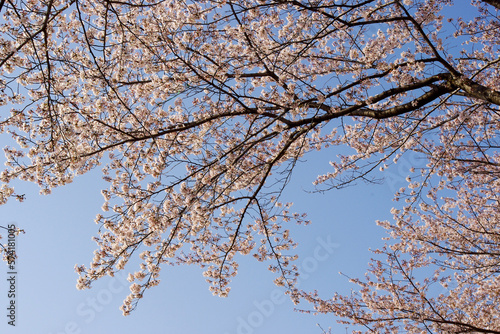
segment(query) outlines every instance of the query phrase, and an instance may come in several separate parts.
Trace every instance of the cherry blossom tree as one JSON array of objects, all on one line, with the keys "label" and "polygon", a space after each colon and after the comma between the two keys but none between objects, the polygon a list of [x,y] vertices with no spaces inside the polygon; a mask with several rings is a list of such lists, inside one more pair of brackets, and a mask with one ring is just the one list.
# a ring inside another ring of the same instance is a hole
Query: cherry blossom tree
[{"label": "cherry blossom tree", "polygon": [[[364,326],[368,332],[500,332],[500,259],[499,107],[500,103],[500,1],[404,0],[186,0],[67,0],[7,0],[1,2],[0,69],[0,104],[11,108],[9,113],[3,112],[0,131],[10,134],[18,144],[5,148],[7,167],[1,174],[0,203],[17,196],[9,182],[16,179],[37,183],[44,194],[97,167],[110,187],[102,191],[104,212],[95,218],[100,227],[91,266],[77,266],[79,288],[88,288],[94,280],[123,269],[131,258],[140,258],[141,266],[129,275],[131,293],[121,308],[128,315],[148,288],[160,283],[160,269],[166,265],[195,264],[201,266],[214,294],[226,297],[231,279],[237,272],[236,254],[253,255],[258,261],[271,261],[277,284],[285,287],[293,301],[309,300],[319,312],[333,313],[352,324]],[[305,215],[292,212],[280,196],[300,158],[317,149],[348,146],[353,153],[339,156],[314,182],[320,191],[339,188],[361,181],[370,181],[407,154],[416,154],[426,162],[408,172],[408,185],[394,195],[402,204],[393,209],[394,221],[378,223],[390,232],[386,247],[378,251],[364,279],[352,279],[360,288],[350,296],[325,297],[295,288],[298,275],[289,227],[291,223],[308,224]]]}]

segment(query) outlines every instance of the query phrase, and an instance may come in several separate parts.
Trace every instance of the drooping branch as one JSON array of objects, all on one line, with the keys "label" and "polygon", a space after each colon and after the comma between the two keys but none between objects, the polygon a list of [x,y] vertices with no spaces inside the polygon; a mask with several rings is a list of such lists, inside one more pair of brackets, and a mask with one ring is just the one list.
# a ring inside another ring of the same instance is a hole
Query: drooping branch
[{"label": "drooping branch", "polygon": [[[391,233],[390,250],[376,253],[388,258],[374,261],[365,280],[353,280],[361,289],[350,297],[335,296],[335,303],[303,293],[320,311],[333,312],[373,331],[499,332],[498,298],[499,209],[499,117],[498,18],[491,13],[489,5],[499,8],[499,1],[487,0],[460,5],[476,15],[470,23],[463,19],[456,26],[446,21],[448,1],[335,0],[313,1],[286,0],[176,1],[71,1],[67,3],[0,0],[3,15],[0,102],[12,104],[13,111],[0,122],[1,131],[10,133],[18,143],[5,149],[8,168],[1,173],[1,204],[16,193],[6,184],[16,178],[36,182],[45,193],[100,165],[108,188],[103,191],[103,212],[95,218],[101,224],[95,256],[89,268],[78,266],[80,289],[103,276],[124,269],[126,263],[137,256],[142,263],[131,276],[131,292],[122,309],[127,315],[149,288],[159,284],[160,270],[166,264],[195,264],[203,268],[215,294],[227,296],[229,280],[237,273],[236,254],[252,255],[260,261],[272,260],[277,284],[286,285],[296,299],[293,243],[288,221],[307,222],[302,215],[289,212],[289,206],[280,202],[297,163],[311,151],[336,146],[342,153],[316,182],[340,187],[356,180],[378,178],[377,169],[384,170],[408,153],[417,155],[424,162],[409,169],[406,187],[398,186],[393,220],[379,223]],[[458,284],[448,295],[430,296],[431,284]],[[412,273],[435,268],[436,275],[422,279]],[[459,44],[468,37],[468,45]]]}]

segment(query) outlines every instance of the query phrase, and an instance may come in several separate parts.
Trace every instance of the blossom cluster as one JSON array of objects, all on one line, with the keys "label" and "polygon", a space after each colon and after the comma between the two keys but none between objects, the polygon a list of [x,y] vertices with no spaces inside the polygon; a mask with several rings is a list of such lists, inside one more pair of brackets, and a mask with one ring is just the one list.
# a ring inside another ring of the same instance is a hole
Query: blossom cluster
[{"label": "blossom cluster", "polygon": [[[17,178],[38,184],[44,194],[97,167],[110,186],[102,191],[103,206],[95,221],[100,225],[95,254],[89,266],[77,266],[79,289],[90,288],[92,281],[125,269],[130,261],[140,265],[129,273],[130,292],[121,309],[128,315],[148,289],[159,284],[161,269],[168,265],[194,264],[201,267],[214,295],[228,296],[231,280],[238,272],[237,254],[250,255],[261,261],[273,261],[270,269],[277,274],[276,283],[285,286],[295,302],[300,296],[316,304],[318,312],[333,312],[380,333],[402,325],[409,332],[419,332],[430,324],[438,331],[470,330],[500,330],[498,310],[498,238],[499,200],[500,62],[498,57],[500,33],[496,1],[474,1],[468,6],[476,17],[444,19],[452,0],[326,0],[320,1],[226,0],[24,1],[5,2],[0,25],[0,105],[13,107],[0,121],[0,132],[9,133],[16,142],[5,150],[7,168],[0,173],[0,205],[16,195],[9,182]],[[394,195],[405,204],[393,210],[394,222],[380,222],[394,240],[378,253],[387,255],[387,264],[376,260],[369,269],[375,280],[353,280],[362,287],[358,295],[324,300],[317,295],[298,291],[291,223],[308,224],[305,215],[291,211],[291,203],[283,203],[282,192],[292,176],[293,168],[310,151],[347,146],[353,150],[331,162],[331,167],[314,182],[320,190],[340,188],[357,180],[370,180],[409,153],[419,154],[426,166],[409,172],[408,185]],[[432,283],[448,284],[455,281],[456,289],[432,299],[426,295]],[[436,273],[420,281],[411,272],[434,266]]]}]

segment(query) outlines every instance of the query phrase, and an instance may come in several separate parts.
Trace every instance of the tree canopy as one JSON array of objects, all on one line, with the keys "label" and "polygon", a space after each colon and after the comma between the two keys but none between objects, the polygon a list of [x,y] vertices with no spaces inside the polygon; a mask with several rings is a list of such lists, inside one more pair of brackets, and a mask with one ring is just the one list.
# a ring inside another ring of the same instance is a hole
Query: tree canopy
[{"label": "tree canopy", "polygon": [[[140,258],[143,264],[130,276],[131,292],[121,309],[128,315],[148,288],[158,285],[162,264],[195,264],[201,266],[214,294],[226,297],[231,279],[237,272],[236,254],[252,255],[259,261],[271,260],[276,284],[285,286],[293,301],[309,300],[319,312],[332,313],[353,324],[364,326],[368,332],[500,332],[500,154],[500,57],[500,1],[406,0],[98,0],[8,0],[0,2],[3,19],[0,23],[0,102],[2,109],[0,131],[11,134],[18,144],[5,148],[7,167],[1,174],[0,202],[21,197],[8,182],[17,179],[37,183],[44,194],[99,166],[110,187],[102,191],[104,212],[95,217],[100,226],[91,266],[77,266],[79,288],[88,288],[93,281],[122,269],[132,256]],[[298,161],[310,152],[328,147],[350,147],[353,153],[338,156],[315,181],[319,191],[333,190],[360,181],[371,181],[376,170],[384,170],[407,154],[416,154],[426,161],[408,172],[408,184],[394,195],[403,204],[393,209],[394,219],[378,223],[390,232],[390,239],[372,262],[364,279],[352,279],[361,288],[351,295],[322,296],[298,289],[293,240],[288,227],[292,222],[307,224],[307,218],[279,199]],[[435,285],[450,287],[446,293],[433,293]]]}]

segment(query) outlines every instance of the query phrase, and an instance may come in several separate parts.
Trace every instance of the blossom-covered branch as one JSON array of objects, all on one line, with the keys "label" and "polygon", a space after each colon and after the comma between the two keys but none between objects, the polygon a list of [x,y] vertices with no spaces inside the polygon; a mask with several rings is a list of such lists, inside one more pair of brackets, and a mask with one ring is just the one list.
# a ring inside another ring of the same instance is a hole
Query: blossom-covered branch
[{"label": "blossom-covered branch", "polygon": [[[130,259],[139,258],[142,264],[129,275],[131,291],[122,308],[127,315],[148,288],[158,285],[163,265],[195,264],[201,266],[214,294],[227,296],[230,280],[237,272],[236,254],[252,255],[259,261],[272,260],[271,269],[296,303],[302,298],[313,302],[318,312],[332,312],[373,332],[401,331],[412,332],[499,332],[498,238],[499,204],[499,133],[500,77],[498,1],[406,0],[269,0],[179,1],[9,0],[1,2],[0,63],[0,103],[3,107],[0,131],[10,133],[17,143],[5,148],[7,167],[1,174],[0,204],[17,195],[9,182],[17,178],[39,184],[42,193],[71,182],[75,177],[100,166],[109,187],[103,190],[103,213],[96,215],[100,227],[95,254],[90,266],[77,266],[79,288],[88,288],[95,279],[123,270]],[[305,215],[291,212],[290,203],[283,203],[282,192],[299,160],[313,150],[347,145],[353,149],[353,154],[338,157],[315,182],[319,191],[347,186],[358,180],[371,180],[377,169],[383,170],[406,154],[417,154],[427,163],[409,171],[408,184],[394,195],[404,204],[394,209],[394,221],[379,223],[390,231],[392,240],[377,256],[369,270],[373,275],[365,280],[354,279],[361,289],[350,297],[336,295],[331,300],[298,289],[290,222],[307,223]],[[430,286],[454,286],[445,293],[434,295]],[[468,15],[460,19],[455,13],[462,11]]]}]

